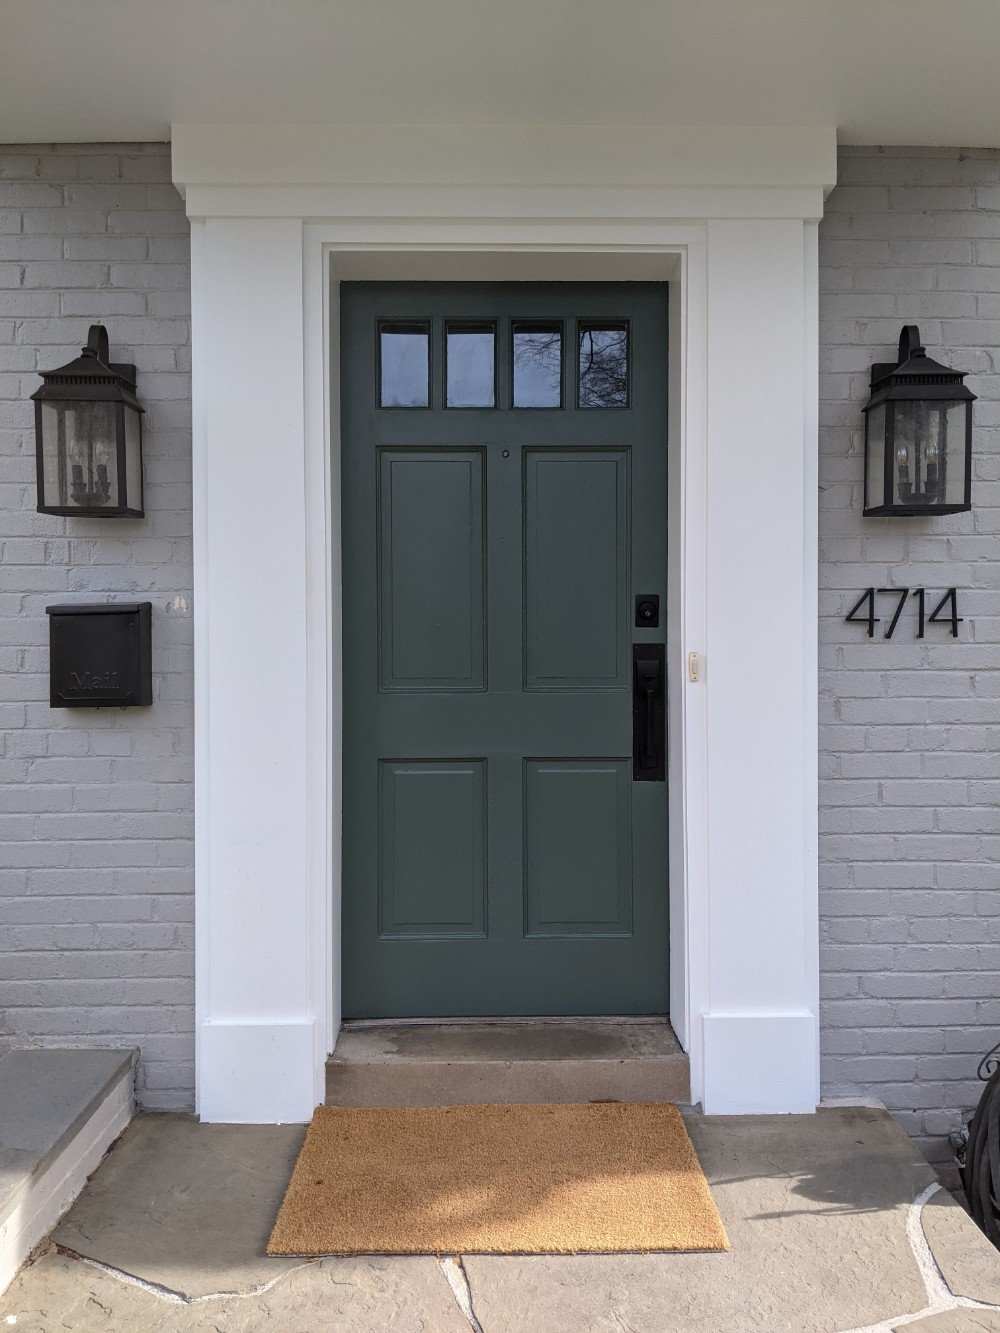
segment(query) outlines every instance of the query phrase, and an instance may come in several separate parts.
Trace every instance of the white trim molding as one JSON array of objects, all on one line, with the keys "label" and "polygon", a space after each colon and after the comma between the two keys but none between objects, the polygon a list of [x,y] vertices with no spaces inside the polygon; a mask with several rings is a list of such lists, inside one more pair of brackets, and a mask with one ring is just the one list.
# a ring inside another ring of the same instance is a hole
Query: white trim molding
[{"label": "white trim molding", "polygon": [[[305,1120],[323,1096],[324,1061],[336,1038],[339,1005],[340,671],[339,381],[336,284],[342,279],[661,279],[671,282],[669,620],[671,864],[671,1020],[691,1058],[692,1094],[709,1112],[811,1111],[818,1101],[816,842],[816,223],[836,174],[833,130],[597,129],[552,128],[513,129],[175,126],[174,171],[192,221],[196,637],[197,935],[198,1110],[206,1120]],[[688,652],[704,663],[697,682],[687,680]]]},{"label": "white trim molding", "polygon": [[290,191],[303,187],[342,190],[355,186],[389,200],[410,188],[453,187],[461,191],[508,187],[601,190],[642,187],[679,192],[690,186],[714,201],[723,192],[738,190],[758,198],[756,192],[769,189],[828,191],[836,180],[836,133],[832,127],[771,126],[445,125],[213,125],[174,123],[171,134],[175,181],[181,189],[222,187],[279,189],[287,193],[271,196],[274,209]]}]

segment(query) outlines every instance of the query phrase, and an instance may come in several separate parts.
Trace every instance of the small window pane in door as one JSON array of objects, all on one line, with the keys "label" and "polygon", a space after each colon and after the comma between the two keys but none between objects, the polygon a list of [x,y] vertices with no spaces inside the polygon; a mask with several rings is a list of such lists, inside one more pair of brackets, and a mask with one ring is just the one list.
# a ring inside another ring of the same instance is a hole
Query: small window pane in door
[{"label": "small window pane in door", "polygon": [[446,333],[446,406],[451,407],[484,407],[491,408],[495,406],[495,331],[492,325],[474,324],[449,324]]},{"label": "small window pane in door", "polygon": [[628,405],[629,354],[629,331],[627,322],[613,323],[581,323],[579,329],[579,382],[578,403],[581,408],[597,408],[624,407]]},{"label": "small window pane in door", "polygon": [[518,408],[559,408],[561,403],[562,327],[559,323],[545,324],[521,322],[513,324],[513,407]]},{"label": "small window pane in door", "polygon": [[429,327],[428,323],[396,324],[382,323],[380,327],[379,368],[379,401],[382,408],[425,408],[429,406]]}]

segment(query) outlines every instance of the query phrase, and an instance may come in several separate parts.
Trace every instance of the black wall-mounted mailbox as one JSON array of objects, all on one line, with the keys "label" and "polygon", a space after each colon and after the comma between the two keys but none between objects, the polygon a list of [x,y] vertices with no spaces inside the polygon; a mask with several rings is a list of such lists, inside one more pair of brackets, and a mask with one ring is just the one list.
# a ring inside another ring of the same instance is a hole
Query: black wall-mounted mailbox
[{"label": "black wall-mounted mailbox", "polygon": [[50,630],[50,707],[121,707],[150,705],[152,701],[151,644],[151,602],[64,605],[47,607]]}]

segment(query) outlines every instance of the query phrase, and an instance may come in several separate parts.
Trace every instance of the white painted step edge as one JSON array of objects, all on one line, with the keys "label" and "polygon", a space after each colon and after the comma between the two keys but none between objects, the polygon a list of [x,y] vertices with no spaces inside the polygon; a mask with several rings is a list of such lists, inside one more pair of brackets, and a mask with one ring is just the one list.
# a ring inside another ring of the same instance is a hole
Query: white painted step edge
[{"label": "white painted step edge", "polygon": [[26,1192],[0,1226],[0,1295],[6,1290],[33,1249],[52,1229],[61,1216],[73,1203],[111,1145],[130,1123],[134,1110],[134,1064],[132,1060],[110,1087],[76,1133],[42,1170],[34,1175]]}]

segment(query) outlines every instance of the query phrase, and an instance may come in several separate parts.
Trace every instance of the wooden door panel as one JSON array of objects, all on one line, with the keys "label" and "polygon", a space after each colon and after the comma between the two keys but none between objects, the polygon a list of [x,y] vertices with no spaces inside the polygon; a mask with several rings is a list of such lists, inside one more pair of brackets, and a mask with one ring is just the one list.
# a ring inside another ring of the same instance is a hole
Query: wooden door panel
[{"label": "wooden door panel", "polygon": [[387,760],[379,764],[379,936],[383,939],[419,935],[441,937],[484,935],[486,919],[486,764],[482,761],[434,761],[410,762]]},{"label": "wooden door panel", "polygon": [[526,760],[524,792],[525,864],[525,916],[527,936],[628,935],[631,930],[632,885],[631,862],[631,760],[572,761],[564,759]]},{"label": "wooden door panel", "polygon": [[574,450],[560,448],[524,450],[524,682],[528,690],[630,690],[627,611],[630,558],[630,509],[629,450]]},{"label": "wooden door panel", "polygon": [[382,690],[481,690],[485,687],[484,518],[484,471],[482,450],[384,450],[379,451],[379,532],[378,571],[380,622],[380,686]]}]

